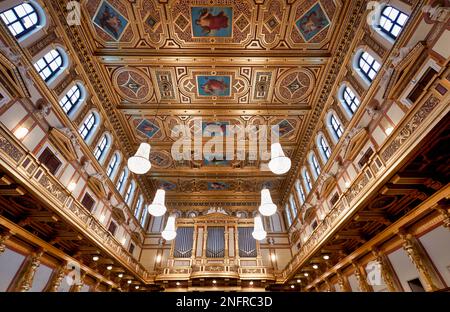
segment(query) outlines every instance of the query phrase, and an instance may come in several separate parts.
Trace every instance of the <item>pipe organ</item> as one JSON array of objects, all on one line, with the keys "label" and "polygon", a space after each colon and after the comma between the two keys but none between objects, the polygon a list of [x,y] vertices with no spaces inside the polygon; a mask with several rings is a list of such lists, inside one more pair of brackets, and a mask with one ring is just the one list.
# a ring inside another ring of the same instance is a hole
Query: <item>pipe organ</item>
[{"label": "pipe organ", "polygon": [[166,263],[161,263],[156,280],[177,280],[214,277],[225,277],[223,278],[274,280],[273,269],[263,265],[260,249],[260,243],[252,237],[253,223],[253,218],[240,218],[220,213],[213,213],[193,218],[177,218],[177,236],[175,240],[170,242],[171,246],[170,255]]}]

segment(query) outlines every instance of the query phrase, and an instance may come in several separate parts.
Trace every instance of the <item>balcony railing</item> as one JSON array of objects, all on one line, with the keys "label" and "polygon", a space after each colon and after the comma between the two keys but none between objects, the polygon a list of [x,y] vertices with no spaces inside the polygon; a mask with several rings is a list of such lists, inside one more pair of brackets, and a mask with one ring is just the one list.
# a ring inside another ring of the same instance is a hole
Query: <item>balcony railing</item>
[{"label": "balcony railing", "polygon": [[144,268],[96,218],[85,208],[81,204],[47,169],[19,142],[0,123],[0,165],[8,170],[17,179],[33,190],[35,194],[39,194],[40,199],[52,209],[62,216],[70,224],[97,244],[99,249],[103,249],[113,258],[114,258],[126,268],[145,282],[151,282],[151,275]]}]

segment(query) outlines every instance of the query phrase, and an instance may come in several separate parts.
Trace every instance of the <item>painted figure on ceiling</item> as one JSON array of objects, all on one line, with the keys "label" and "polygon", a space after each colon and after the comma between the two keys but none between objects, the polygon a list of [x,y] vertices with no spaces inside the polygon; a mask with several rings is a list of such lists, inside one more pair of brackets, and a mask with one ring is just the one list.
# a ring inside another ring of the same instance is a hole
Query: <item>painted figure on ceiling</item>
[{"label": "painted figure on ceiling", "polygon": [[312,11],[310,14],[306,15],[304,19],[300,24],[300,26],[305,33],[308,34],[312,32],[316,31],[320,29],[327,23],[326,19],[324,19],[324,17],[320,15],[318,15],[316,11]]},{"label": "painted figure on ceiling", "polygon": [[195,20],[196,25],[200,26],[205,34],[209,34],[212,32],[225,28],[229,27],[228,26],[229,19],[227,15],[222,11],[216,15],[214,15],[205,8],[200,13],[200,14],[199,18]]},{"label": "painted figure on ceiling", "polygon": [[214,95],[218,95],[223,93],[228,89],[228,85],[223,80],[213,79],[208,79],[202,86],[201,84],[201,89],[207,94]]},{"label": "painted figure on ceiling", "polygon": [[114,34],[115,37],[118,38],[122,27],[122,23],[120,19],[117,15],[112,12],[108,6],[105,6],[102,16],[100,18],[100,26],[107,29]]}]

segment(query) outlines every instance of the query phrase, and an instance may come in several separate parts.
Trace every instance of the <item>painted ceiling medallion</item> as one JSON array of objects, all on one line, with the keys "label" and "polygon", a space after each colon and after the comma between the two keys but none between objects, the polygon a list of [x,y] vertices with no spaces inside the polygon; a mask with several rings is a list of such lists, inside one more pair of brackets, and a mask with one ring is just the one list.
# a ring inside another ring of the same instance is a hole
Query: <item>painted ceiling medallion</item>
[{"label": "painted ceiling medallion", "polygon": [[118,92],[121,97],[131,102],[140,103],[147,101],[152,97],[153,93],[153,87],[149,77],[138,69],[126,67],[123,67],[116,70],[113,74],[113,84],[115,88]]},{"label": "painted ceiling medallion", "polygon": [[132,91],[135,95],[136,96],[137,96],[139,91],[143,86],[134,80],[132,76],[129,73],[129,78],[127,82],[124,84],[120,86],[126,88],[127,88]]},{"label": "painted ceiling medallion", "polygon": [[307,69],[296,69],[290,70],[285,73],[278,79],[277,86],[275,90],[278,97],[283,101],[289,103],[297,103],[308,97],[311,93],[313,89],[315,81],[315,78],[313,73]]}]

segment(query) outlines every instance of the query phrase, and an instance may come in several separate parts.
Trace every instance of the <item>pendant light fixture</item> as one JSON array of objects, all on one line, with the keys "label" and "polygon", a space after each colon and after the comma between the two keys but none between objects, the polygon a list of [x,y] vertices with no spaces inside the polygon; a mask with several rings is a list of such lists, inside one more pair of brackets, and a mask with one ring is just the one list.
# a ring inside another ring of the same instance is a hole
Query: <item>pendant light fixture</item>
[{"label": "pendant light fixture", "polygon": [[170,215],[167,221],[166,226],[162,233],[162,237],[167,241],[170,241],[176,238],[177,232],[176,234],[175,223],[175,217],[174,215]]},{"label": "pendant light fixture", "polygon": [[273,203],[269,189],[262,189],[261,192],[261,204],[259,207],[259,212],[264,216],[269,216],[274,215],[277,209],[277,206]]},{"label": "pendant light fixture", "polygon": [[261,216],[259,215],[258,215],[254,217],[254,230],[252,233],[253,238],[256,240],[261,240],[265,239],[267,234],[265,230],[264,229]]},{"label": "pendant light fixture", "polygon": [[148,213],[155,217],[159,217],[163,215],[164,215],[167,210],[166,206],[165,205],[165,190],[163,189],[158,189],[153,200],[152,204],[151,204],[147,207]]},{"label": "pendant light fixture", "polygon": [[280,143],[273,143],[271,146],[271,159],[268,165],[269,169],[274,173],[278,175],[280,175],[286,173],[290,170],[291,166],[291,161],[284,153]]},{"label": "pendant light fixture", "polygon": [[149,159],[150,155],[151,146],[147,143],[141,143],[135,155],[129,158],[127,164],[130,171],[136,174],[144,174],[148,172],[151,168],[151,164]]}]

